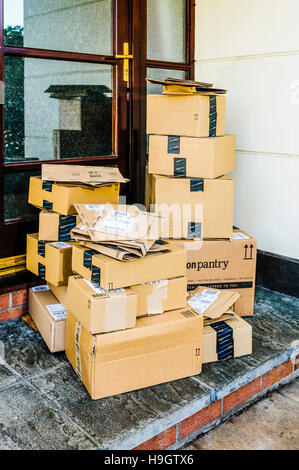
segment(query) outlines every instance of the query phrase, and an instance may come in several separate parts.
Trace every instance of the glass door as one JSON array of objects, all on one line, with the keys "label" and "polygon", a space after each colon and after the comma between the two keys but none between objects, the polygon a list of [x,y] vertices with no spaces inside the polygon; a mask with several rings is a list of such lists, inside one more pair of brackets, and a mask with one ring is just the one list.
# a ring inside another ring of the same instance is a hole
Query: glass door
[{"label": "glass door", "polygon": [[0,229],[1,233],[0,258],[25,253],[25,234],[37,230],[37,209],[27,204],[29,177],[39,173],[42,162],[117,165],[125,176],[132,178],[129,145],[130,124],[129,103],[131,47],[130,35],[131,13],[131,1],[123,0],[0,0],[0,79],[4,84],[4,94],[1,104],[1,124],[2,128],[0,182],[2,188],[0,203]]},{"label": "glass door", "polygon": [[41,162],[116,165],[131,182],[124,186],[129,202],[144,202],[146,152],[146,92],[162,92],[156,88],[147,87],[145,77],[162,78],[167,76],[194,79],[194,4],[193,0],[0,0],[0,85],[4,83],[4,93],[0,95],[0,130],[1,134],[0,163],[0,259],[25,253],[26,233],[37,231],[37,210],[27,204],[29,177],[40,174]]}]

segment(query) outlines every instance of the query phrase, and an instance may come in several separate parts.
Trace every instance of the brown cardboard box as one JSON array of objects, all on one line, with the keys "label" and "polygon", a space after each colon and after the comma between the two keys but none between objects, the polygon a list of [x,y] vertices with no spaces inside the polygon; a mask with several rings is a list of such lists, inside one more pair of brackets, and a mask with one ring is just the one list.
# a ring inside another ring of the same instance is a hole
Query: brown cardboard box
[{"label": "brown cardboard box", "polygon": [[39,287],[34,287],[29,290],[29,313],[32,318],[51,353],[62,351],[64,351],[65,347],[66,310],[64,306],[59,303],[59,302],[50,290],[48,286],[37,286]]},{"label": "brown cardboard box", "polygon": [[169,243],[169,251],[161,254],[154,254],[150,256],[126,262],[117,260],[102,254],[94,254],[94,252],[79,245],[74,245],[72,260],[72,267],[74,272],[91,281],[98,287],[109,290],[131,286],[164,279],[168,279],[175,277],[185,276],[186,270],[186,252],[182,249],[174,245]]},{"label": "brown cardboard box", "polygon": [[146,167],[145,174],[145,207],[148,212],[150,209],[151,198],[152,190],[152,174],[149,174],[148,168],[148,164]]},{"label": "brown cardboard box", "polygon": [[256,240],[245,232],[240,230],[234,230],[232,241],[217,240],[201,241],[197,241],[175,240],[174,243],[187,251],[187,268],[188,290],[190,291],[200,285],[214,288],[234,290],[242,295],[236,303],[235,312],[241,316],[252,316],[254,312],[254,301],[255,285],[257,244]]},{"label": "brown cardboard box", "polygon": [[95,287],[91,282],[79,276],[75,276],[69,278],[69,285],[68,308],[87,331],[93,334],[103,333],[135,327],[136,323],[137,307],[137,294],[131,288],[121,289],[114,291],[104,291],[103,289]]},{"label": "brown cardboard box", "polygon": [[93,184],[95,183],[99,184],[108,183],[127,183],[128,179],[123,178],[118,168],[114,167],[92,166],[49,164],[42,164],[42,181],[68,182],[89,183]]},{"label": "brown cardboard box", "polygon": [[97,335],[91,335],[76,319],[72,313],[68,310],[66,333],[66,354],[71,364],[93,399],[98,399],[144,388],[198,374],[201,372],[201,356],[203,321],[203,317],[190,309],[175,310],[161,315],[155,315],[137,319],[135,328],[109,333]]},{"label": "brown cardboard box", "polygon": [[227,173],[232,172],[235,168],[235,160],[236,138],[234,135],[226,135],[222,137],[201,138],[157,135],[151,135],[149,138],[149,173],[181,177],[202,178],[216,178]]},{"label": "brown cardboard box", "polygon": [[[252,328],[250,324],[231,311],[224,315],[214,320],[204,322],[203,337],[203,363],[209,363],[234,357],[235,358],[251,354],[252,352]],[[223,341],[223,331],[222,326],[226,329],[226,337]]]},{"label": "brown cardboard box", "polygon": [[113,204],[118,204],[120,184],[116,183],[110,185],[97,188],[87,185],[55,183],[44,181],[39,177],[30,177],[29,196],[28,202],[35,206],[56,212],[62,215],[70,215],[77,214],[73,203],[92,204],[99,204],[109,202]]},{"label": "brown cardboard box", "polygon": [[57,242],[44,242],[38,240],[38,234],[27,234],[27,245],[26,268],[38,276],[55,286],[64,286],[68,284],[68,279],[72,274],[72,249],[73,243]]},{"label": "brown cardboard box", "polygon": [[189,294],[187,301],[187,305],[191,307],[199,313],[204,315],[204,317],[211,319],[219,318],[222,315],[230,308],[234,311],[234,306],[235,302],[240,298],[240,294],[236,292],[227,290],[219,290],[211,288],[206,288],[201,286],[196,289]]},{"label": "brown cardboard box", "polygon": [[[221,136],[225,135],[225,124],[226,102],[225,96],[208,96],[197,94],[184,94],[178,95],[164,94],[162,95],[148,95],[147,100],[147,134],[178,136],[200,137]],[[213,107],[212,100],[216,99],[216,122],[209,119]],[[215,124],[216,124],[216,132],[213,132]]]},{"label": "brown cardboard box", "polygon": [[55,286],[48,282],[48,285],[51,291],[60,303],[66,308],[67,308],[67,302],[68,290],[68,286]]},{"label": "brown cardboard box", "polygon": [[67,242],[71,240],[71,235],[70,233],[73,228],[75,228],[79,221],[78,216],[74,215],[68,216],[61,215],[57,213],[49,211],[41,211],[39,215],[39,240],[48,241],[62,241]]},{"label": "brown cardboard box", "polygon": [[170,279],[151,282],[132,286],[132,290],[137,293],[138,297],[137,317],[140,317],[148,315],[160,314],[164,312],[176,309],[184,308],[186,304],[187,282],[186,277],[179,277]]},{"label": "brown cardboard box", "polygon": [[180,238],[231,239],[233,228],[233,211],[234,183],[232,179],[226,176],[223,176],[216,179],[201,179],[174,178],[156,175],[153,175],[152,200],[152,204],[156,204],[155,210],[159,215],[167,217],[169,211],[169,233],[163,233],[163,238]]}]

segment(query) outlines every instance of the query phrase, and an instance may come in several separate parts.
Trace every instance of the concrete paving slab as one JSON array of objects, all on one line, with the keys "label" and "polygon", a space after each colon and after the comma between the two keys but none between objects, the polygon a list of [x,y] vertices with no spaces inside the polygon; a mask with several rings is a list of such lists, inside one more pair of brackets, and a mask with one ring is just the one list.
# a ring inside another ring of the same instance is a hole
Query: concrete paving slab
[{"label": "concrete paving slab", "polygon": [[5,350],[5,361],[20,374],[27,377],[37,374],[56,366],[62,362],[66,362],[67,361],[64,353],[50,354],[49,351],[40,334],[34,331],[20,319],[17,319],[2,323],[0,323],[0,341],[4,342]]},{"label": "concrete paving slab", "polygon": [[253,325],[255,334],[256,336],[267,337],[276,342],[288,347],[297,341],[299,350],[299,299],[292,297],[264,288],[257,288],[256,292],[255,313],[254,317],[250,317],[246,319],[249,323]]},{"label": "concrete paving slab", "polygon": [[0,390],[16,382],[17,378],[15,374],[14,374],[7,368],[4,365],[0,364]]},{"label": "concrete paving slab", "polygon": [[95,442],[88,437],[76,426],[71,423],[60,413],[54,410],[52,406],[36,391],[24,384],[19,384],[0,392],[0,450],[16,450],[20,449],[29,450],[69,450],[92,449],[96,447]]},{"label": "concrete paving slab", "polygon": [[[180,416],[172,417],[173,423],[170,418],[175,412],[182,413],[183,406],[190,407],[194,400],[198,401],[203,396],[209,403],[210,397],[209,392],[192,379],[184,379],[129,393],[94,401],[90,397],[69,364],[59,369],[59,373],[51,372],[35,378],[31,382],[37,389],[60,407],[66,414],[100,442],[101,448],[111,448],[112,444],[119,448],[128,448],[130,441],[130,436],[134,436],[133,447],[138,439],[139,434],[140,444],[160,432],[161,426],[165,429],[178,421]],[[184,417],[188,416],[189,411]]]}]

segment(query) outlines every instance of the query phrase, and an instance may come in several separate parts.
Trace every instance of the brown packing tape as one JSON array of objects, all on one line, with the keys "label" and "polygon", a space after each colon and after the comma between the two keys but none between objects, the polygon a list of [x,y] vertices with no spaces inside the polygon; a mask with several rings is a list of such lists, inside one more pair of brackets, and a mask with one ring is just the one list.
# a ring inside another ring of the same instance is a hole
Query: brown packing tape
[{"label": "brown packing tape", "polygon": [[75,341],[76,361],[76,370],[75,368],[76,373],[80,379],[81,380],[82,380],[82,376],[81,357],[80,343],[81,337],[81,333],[82,327],[80,323],[81,322],[76,321],[75,334]]},{"label": "brown packing tape", "polygon": [[105,325],[106,331],[114,331],[120,329],[126,329],[127,301],[127,294],[117,296],[108,298],[106,301],[106,318]]},{"label": "brown packing tape", "polygon": [[148,315],[160,314],[164,312],[163,301],[167,299],[168,293],[168,280],[163,280],[152,283],[152,293],[147,296],[147,305]]},{"label": "brown packing tape", "polygon": [[[105,306],[105,331],[109,332],[126,329],[127,317],[128,310],[127,301],[128,296],[126,291],[124,289],[120,289],[116,296],[109,296],[109,292],[105,292],[103,289],[103,296],[106,297]],[[84,279],[88,286],[94,289],[95,293],[102,289],[97,288],[88,280]]]}]

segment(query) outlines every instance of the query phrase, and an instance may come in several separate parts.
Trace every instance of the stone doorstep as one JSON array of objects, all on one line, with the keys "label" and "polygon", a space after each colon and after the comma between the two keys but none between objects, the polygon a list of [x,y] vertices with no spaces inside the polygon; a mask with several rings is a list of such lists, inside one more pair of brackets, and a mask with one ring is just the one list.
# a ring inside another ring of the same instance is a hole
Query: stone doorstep
[{"label": "stone doorstep", "polygon": [[[219,399],[215,398],[214,390],[210,390],[210,403],[202,406],[202,399],[198,404],[198,411],[193,414],[188,416],[171,426],[166,425],[163,431],[137,446],[133,450],[167,450],[177,449],[189,442],[199,435],[207,432],[221,423],[247,406],[283,384],[290,382],[299,376],[299,370],[298,366],[299,358],[299,353],[298,348],[292,348],[264,364],[262,375],[257,375],[262,371],[257,368],[255,372],[256,378],[252,380],[253,376],[252,373],[248,373],[237,380],[235,384],[230,384],[230,393],[226,394],[226,386],[219,390],[218,395]],[[121,443],[116,443],[108,449],[122,449]],[[159,423],[160,429],[163,429],[163,418]],[[143,429],[141,434],[146,435],[148,430]]]},{"label": "stone doorstep", "polygon": [[[50,355],[40,335],[32,330],[19,320],[15,320],[1,323],[1,314],[6,315],[9,309],[14,310],[26,305],[26,292],[9,293],[8,297],[1,297],[3,301],[0,310],[0,339],[5,342],[6,337],[9,345],[8,351],[11,374],[7,370],[3,379],[2,394],[19,382],[23,387],[22,382],[28,380],[32,382],[39,397],[47,397],[55,407],[56,394],[48,396],[47,390],[40,389],[35,377],[45,377],[50,374],[49,381],[51,388],[63,390],[63,380],[70,380],[73,388],[69,398],[69,405],[62,400],[61,405],[64,413],[69,416],[73,424],[78,418],[78,424],[86,433],[95,437],[100,449],[115,450],[141,449],[156,450],[177,449],[201,434],[208,431],[253,402],[284,383],[292,380],[299,375],[299,324],[298,320],[299,300],[264,288],[257,288],[255,316],[246,319],[253,325],[254,339],[254,350],[252,355],[230,361],[224,361],[203,367],[202,373],[198,376],[182,380],[168,390],[168,384],[151,388],[140,392],[140,397],[134,393],[106,399],[93,409],[100,420],[124,402],[132,414],[136,405],[136,425],[131,423],[123,433],[120,426],[103,438],[96,425],[89,426],[76,411],[77,402],[83,400],[88,408],[88,402],[63,354]],[[60,384],[55,372],[58,367],[66,373]],[[168,411],[166,406],[156,407],[160,399],[163,404],[169,396]],[[149,399],[149,406],[143,410],[142,401]],[[156,393],[155,401],[152,406],[150,397]],[[118,419],[116,413],[113,419]]]}]

